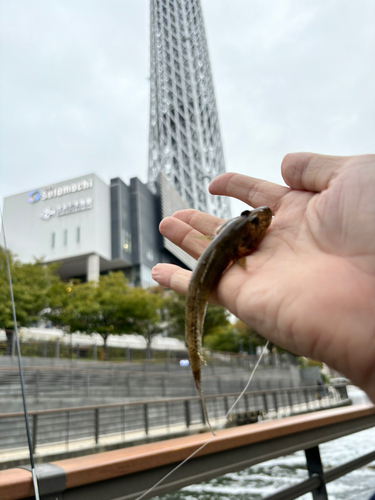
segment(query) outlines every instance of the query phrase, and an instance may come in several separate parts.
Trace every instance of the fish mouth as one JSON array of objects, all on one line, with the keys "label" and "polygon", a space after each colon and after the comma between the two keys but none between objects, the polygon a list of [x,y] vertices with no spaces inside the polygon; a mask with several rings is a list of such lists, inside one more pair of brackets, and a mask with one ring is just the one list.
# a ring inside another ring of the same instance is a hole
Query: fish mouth
[{"label": "fish mouth", "polygon": [[253,217],[251,218],[256,217],[262,221],[262,222],[266,222],[270,223],[274,214],[270,208],[266,206],[262,206],[250,211],[248,215],[252,214],[250,215]]}]

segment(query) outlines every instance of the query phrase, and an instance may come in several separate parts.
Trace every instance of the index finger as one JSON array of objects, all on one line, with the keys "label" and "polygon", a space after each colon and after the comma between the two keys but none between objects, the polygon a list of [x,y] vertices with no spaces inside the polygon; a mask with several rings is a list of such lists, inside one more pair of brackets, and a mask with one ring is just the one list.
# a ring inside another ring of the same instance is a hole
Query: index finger
[{"label": "index finger", "polygon": [[283,197],[290,192],[290,188],[256,178],[234,173],[225,173],[213,179],[209,186],[210,194],[230,196],[238,199],[246,203],[255,208],[263,206],[267,206],[276,211]]}]

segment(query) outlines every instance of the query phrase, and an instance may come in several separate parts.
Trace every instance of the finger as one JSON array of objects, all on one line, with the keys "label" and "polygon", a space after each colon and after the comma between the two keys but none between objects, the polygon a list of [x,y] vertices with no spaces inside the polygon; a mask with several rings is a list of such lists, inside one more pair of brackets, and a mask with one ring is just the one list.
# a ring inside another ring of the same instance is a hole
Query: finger
[{"label": "finger", "polygon": [[[191,272],[172,264],[158,264],[152,269],[151,274],[152,278],[162,286],[168,288],[184,295],[186,295],[191,276]],[[219,304],[216,291],[213,291],[209,298],[210,303]]]},{"label": "finger", "polygon": [[189,225],[175,217],[167,217],[162,220],[159,226],[159,229],[162,235],[181,248],[194,258],[198,259],[201,254],[208,244],[208,241],[203,241],[195,236],[201,236],[201,233],[194,229]]},{"label": "finger", "polygon": [[291,153],[284,157],[281,168],[283,178],[287,185],[294,189],[311,191],[316,192],[320,192],[328,188],[329,183],[338,173],[349,158],[345,157],[321,155],[313,153]]},{"label": "finger", "polygon": [[278,206],[282,199],[291,189],[274,183],[243,175],[234,173],[225,173],[213,179],[208,187],[211,194],[231,196],[240,200],[248,204],[252,207],[269,206],[272,210],[277,210]]},{"label": "finger", "polygon": [[191,272],[183,269],[175,265],[169,264],[158,264],[152,269],[151,274],[152,278],[162,286],[169,288],[179,293],[186,295],[187,290],[188,286],[190,280]]},{"label": "finger", "polygon": [[173,214],[173,217],[178,219],[184,222],[189,225],[196,230],[205,235],[214,235],[216,230],[224,221],[224,219],[221,219],[200,211],[192,209],[188,209],[179,211]]}]

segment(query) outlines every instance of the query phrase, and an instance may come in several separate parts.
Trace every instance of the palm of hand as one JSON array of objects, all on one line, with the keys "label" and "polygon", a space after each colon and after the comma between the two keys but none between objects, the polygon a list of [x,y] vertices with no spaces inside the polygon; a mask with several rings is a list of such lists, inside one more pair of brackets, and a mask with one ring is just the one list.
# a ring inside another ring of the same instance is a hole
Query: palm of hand
[{"label": "palm of hand", "polygon": [[[219,180],[212,190],[215,194],[228,194],[250,202],[254,205],[268,204],[277,212],[267,234],[256,252],[247,258],[246,270],[234,265],[221,277],[214,299],[273,342],[297,354],[315,358],[327,363],[373,394],[368,387],[374,383],[375,339],[374,303],[375,299],[375,239],[372,234],[375,223],[375,211],[372,200],[375,186],[375,171],[373,163],[347,161],[336,170],[323,181],[315,171],[316,179],[304,181],[301,175],[298,181],[287,183],[293,187],[301,183],[300,189],[290,189],[279,186],[278,194],[268,195],[266,182],[245,200],[243,195],[237,195],[229,179],[232,174],[224,174],[225,189]],[[254,180],[248,178],[248,191],[254,186]],[[315,192],[305,190],[315,182]],[[196,229],[200,226],[193,223],[192,227]]]}]

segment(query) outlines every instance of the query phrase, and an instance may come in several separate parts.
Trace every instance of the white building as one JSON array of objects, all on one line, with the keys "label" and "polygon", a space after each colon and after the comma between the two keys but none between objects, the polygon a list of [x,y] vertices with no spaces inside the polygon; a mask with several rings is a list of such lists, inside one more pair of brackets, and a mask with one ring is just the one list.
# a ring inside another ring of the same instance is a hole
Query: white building
[{"label": "white building", "polygon": [[[60,262],[59,273],[63,279],[75,277],[84,280],[96,280],[100,274],[110,270],[121,269],[132,284],[144,286],[154,285],[151,275],[151,268],[159,262],[169,262],[192,267],[194,260],[172,244],[164,241],[157,229],[162,216],[169,215],[160,201],[167,197],[163,194],[168,188],[168,197],[172,188],[161,180],[159,193],[155,195],[137,178],[132,178],[128,187],[120,178],[112,179],[109,186],[94,174],[90,174],[7,197],[4,201],[4,223],[8,248],[17,255],[22,262],[29,262],[35,259],[43,259],[45,263]],[[185,206],[176,193],[174,205],[168,207],[170,212]]]}]

